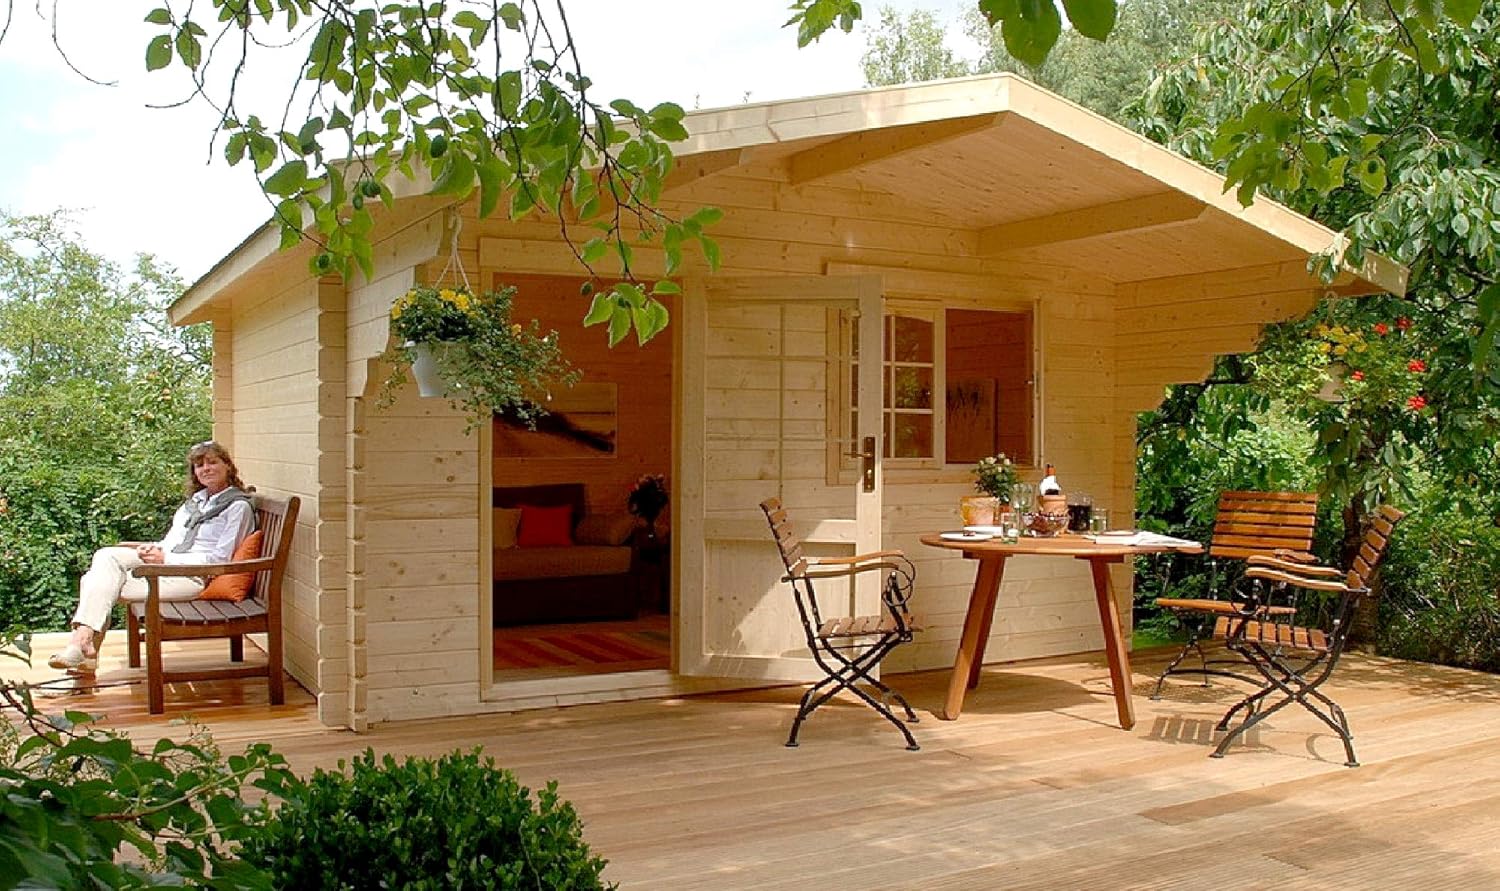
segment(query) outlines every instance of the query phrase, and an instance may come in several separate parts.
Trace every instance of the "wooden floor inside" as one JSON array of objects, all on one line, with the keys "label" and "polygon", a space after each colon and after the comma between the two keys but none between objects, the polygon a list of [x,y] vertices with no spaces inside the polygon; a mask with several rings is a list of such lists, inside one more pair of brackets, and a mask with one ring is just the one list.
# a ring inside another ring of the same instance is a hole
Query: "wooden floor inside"
[{"label": "wooden floor inside", "polygon": [[[1137,726],[1130,733],[1117,728],[1102,655],[988,666],[958,722],[937,721],[948,673],[928,672],[889,678],[918,707],[920,752],[906,752],[896,731],[863,705],[840,701],[821,710],[804,726],[800,748],[783,747],[800,687],[384,725],[362,736],[317,726],[308,694],[293,684],[285,707],[268,708],[264,682],[236,681],[167,689],[168,715],[149,717],[140,683],[60,699],[66,707],[96,712],[144,740],[185,731],[171,722],[191,709],[211,727],[226,753],[252,741],[270,741],[298,770],[330,765],[363,749],[425,755],[480,745],[533,789],[554,778],[585,820],[587,840],[610,864],[604,875],[627,889],[926,889],[1283,887],[1287,888],[1500,887],[1500,677],[1372,657],[1350,656],[1327,689],[1347,708],[1363,766],[1346,769],[1339,741],[1301,708],[1283,711],[1223,760],[1209,759],[1215,720],[1235,698],[1233,682],[1171,684],[1163,702],[1149,700],[1149,679],[1168,653],[1136,654]],[[121,651],[107,650],[101,681],[129,681]],[[39,643],[33,677],[44,677],[47,648]]]}]

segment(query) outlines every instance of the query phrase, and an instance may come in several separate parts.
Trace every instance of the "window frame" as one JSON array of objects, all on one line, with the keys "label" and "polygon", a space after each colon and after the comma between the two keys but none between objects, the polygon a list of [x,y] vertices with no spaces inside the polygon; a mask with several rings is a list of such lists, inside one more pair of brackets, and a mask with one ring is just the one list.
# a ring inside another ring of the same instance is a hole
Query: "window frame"
[{"label": "window frame", "polygon": [[[1041,452],[1041,432],[1044,426],[1042,389],[1045,383],[1039,360],[1042,331],[1042,315],[1038,298],[1018,298],[1007,300],[887,292],[882,299],[882,331],[885,331],[884,319],[903,314],[933,323],[933,456],[920,458],[900,458],[881,456],[882,470],[890,484],[968,482],[971,462],[951,463],[946,456],[947,387],[948,379],[946,348],[947,312],[954,309],[1018,314],[1028,316],[1028,353],[1031,418],[1028,462],[1018,466],[1032,470]],[[852,362],[841,364],[837,397],[830,400],[830,424],[842,440],[849,440],[855,413],[850,393],[853,381]],[[851,483],[858,472],[858,460],[846,453],[830,463],[830,482]],[[882,390],[889,382],[893,363],[887,358],[885,336],[881,345]],[[840,332],[837,354],[852,356],[852,347]],[[882,398],[882,433],[886,433],[888,411]]]}]

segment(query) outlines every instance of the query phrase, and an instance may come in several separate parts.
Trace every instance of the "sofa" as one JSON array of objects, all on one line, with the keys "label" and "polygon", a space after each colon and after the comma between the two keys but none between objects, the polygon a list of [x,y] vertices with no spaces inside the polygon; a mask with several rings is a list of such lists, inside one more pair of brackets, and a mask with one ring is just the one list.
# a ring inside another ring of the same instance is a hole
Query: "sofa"
[{"label": "sofa", "polygon": [[635,558],[630,543],[636,519],[625,512],[588,514],[583,483],[569,483],[516,487],[496,487],[493,491],[494,524],[493,543],[493,617],[495,627],[635,618],[639,585],[634,580]]}]

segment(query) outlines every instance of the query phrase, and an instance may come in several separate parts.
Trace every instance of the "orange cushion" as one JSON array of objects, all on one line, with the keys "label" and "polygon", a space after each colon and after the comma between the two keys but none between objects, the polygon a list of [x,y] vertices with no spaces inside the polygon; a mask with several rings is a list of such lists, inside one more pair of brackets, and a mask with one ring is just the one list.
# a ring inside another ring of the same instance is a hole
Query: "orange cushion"
[{"label": "orange cushion", "polygon": [[[199,595],[201,599],[239,601],[249,597],[256,573],[233,573],[214,577]],[[263,536],[262,531],[258,530],[253,532],[240,542],[232,556],[233,561],[253,560],[259,557]]]},{"label": "orange cushion", "polygon": [[570,546],[574,543],[572,539],[572,505],[561,505],[552,507],[521,505],[521,518],[517,539],[517,547]]}]

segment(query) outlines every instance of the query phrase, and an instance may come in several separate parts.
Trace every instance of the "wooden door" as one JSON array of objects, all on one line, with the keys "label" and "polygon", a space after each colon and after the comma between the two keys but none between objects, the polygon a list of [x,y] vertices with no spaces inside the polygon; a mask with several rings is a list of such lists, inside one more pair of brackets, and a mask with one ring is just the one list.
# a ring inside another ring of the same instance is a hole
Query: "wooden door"
[{"label": "wooden door", "polygon": [[[759,503],[770,496],[780,496],[810,554],[846,555],[879,549],[881,536],[880,399],[881,296],[878,276],[780,276],[714,279],[694,285],[682,305],[680,436],[677,446],[677,504],[674,510],[673,548],[677,562],[677,671],[687,675],[772,680],[805,680],[820,676],[808,655],[792,595]],[[830,612],[878,613],[878,580],[870,577],[855,590],[837,590]],[[850,456],[865,447],[873,450],[867,475],[862,458]],[[856,360],[860,343],[875,353],[869,362]]]}]

